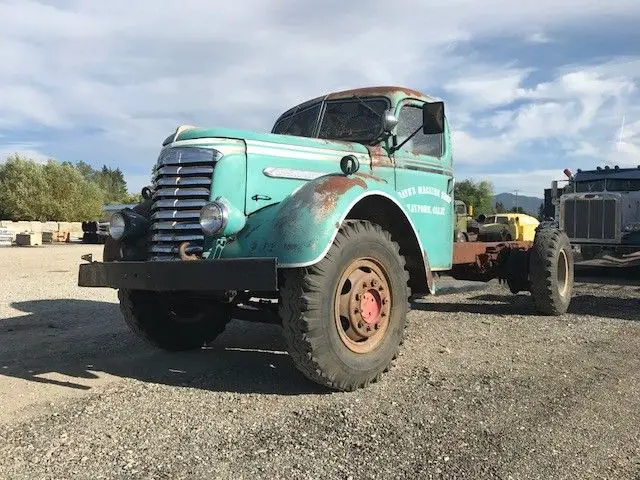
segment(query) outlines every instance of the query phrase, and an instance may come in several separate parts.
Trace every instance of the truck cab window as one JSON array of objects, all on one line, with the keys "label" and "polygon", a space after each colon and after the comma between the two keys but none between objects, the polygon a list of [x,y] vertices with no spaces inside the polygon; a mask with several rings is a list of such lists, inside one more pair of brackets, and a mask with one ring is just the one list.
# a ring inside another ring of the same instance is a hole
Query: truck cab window
[{"label": "truck cab window", "polygon": [[640,191],[640,179],[607,179],[607,190],[613,192]]},{"label": "truck cab window", "polygon": [[313,137],[320,109],[320,103],[316,104],[297,111],[294,111],[288,115],[281,117],[276,123],[271,133],[308,137]]},{"label": "truck cab window", "polygon": [[380,135],[382,127],[382,119],[384,112],[388,106],[388,100],[377,98],[365,98],[361,99],[335,100],[327,101],[318,136],[319,138],[362,142],[369,143],[373,141]]},{"label": "truck cab window", "polygon": [[579,193],[598,192],[602,192],[605,188],[605,180],[595,180],[593,181],[581,181],[575,182],[575,192]]},{"label": "truck cab window", "polygon": [[[403,151],[418,155],[426,155],[439,158],[442,154],[442,134],[426,135],[420,130],[400,149]],[[422,110],[420,107],[407,105],[402,107],[398,120],[398,125],[397,129],[398,135],[398,143],[402,142],[422,125]]]}]

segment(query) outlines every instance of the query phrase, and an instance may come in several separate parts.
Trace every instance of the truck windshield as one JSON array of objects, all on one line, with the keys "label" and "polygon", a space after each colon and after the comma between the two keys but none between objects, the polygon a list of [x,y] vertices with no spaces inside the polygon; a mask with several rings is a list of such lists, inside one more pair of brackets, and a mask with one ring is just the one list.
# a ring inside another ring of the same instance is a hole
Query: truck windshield
[{"label": "truck windshield", "polygon": [[319,138],[355,141],[366,143],[376,140],[382,129],[382,118],[388,106],[388,100],[381,98],[366,98],[362,99],[339,100],[326,102],[326,107],[318,135]]},{"label": "truck windshield", "polygon": [[575,193],[594,192],[602,192],[605,188],[605,180],[594,180],[592,181],[579,181],[575,182]]},{"label": "truck windshield", "polygon": [[272,133],[310,137],[316,136],[316,128],[320,122],[317,137],[324,139],[354,141],[369,143],[377,139],[382,130],[382,119],[385,111],[391,103],[385,98],[355,98],[331,100],[324,103],[324,110],[321,115],[321,102],[300,109],[295,108],[277,120],[272,130]]},{"label": "truck windshield", "polygon": [[640,179],[607,179],[607,190],[615,192],[632,191],[640,191]]}]

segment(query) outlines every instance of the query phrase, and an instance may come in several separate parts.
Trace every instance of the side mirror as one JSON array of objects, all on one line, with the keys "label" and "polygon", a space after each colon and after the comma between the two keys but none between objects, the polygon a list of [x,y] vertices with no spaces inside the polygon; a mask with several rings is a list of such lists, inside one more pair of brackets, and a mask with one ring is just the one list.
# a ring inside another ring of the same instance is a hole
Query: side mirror
[{"label": "side mirror", "polygon": [[395,128],[398,123],[398,121],[397,117],[393,114],[391,110],[387,110],[384,115],[383,120],[383,131],[386,133],[391,133],[391,131]]},{"label": "side mirror", "polygon": [[444,132],[444,102],[440,101],[438,102],[427,103],[423,104],[423,133],[428,135],[431,134],[440,134]]}]

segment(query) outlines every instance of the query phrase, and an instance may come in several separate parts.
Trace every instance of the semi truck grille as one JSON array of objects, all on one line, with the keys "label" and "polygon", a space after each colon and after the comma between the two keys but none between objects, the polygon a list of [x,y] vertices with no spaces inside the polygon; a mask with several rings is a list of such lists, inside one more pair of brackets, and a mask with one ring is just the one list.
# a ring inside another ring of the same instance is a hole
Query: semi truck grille
[{"label": "semi truck grille", "polygon": [[564,202],[564,212],[563,227],[565,231],[570,239],[599,240],[615,240],[617,237],[617,217],[616,200],[609,198],[599,198],[578,198],[566,199]]},{"label": "semi truck grille", "polygon": [[203,252],[204,236],[199,223],[199,211],[210,199],[211,185],[215,162],[211,150],[192,148],[182,150],[190,150],[189,154],[171,154],[160,158],[153,180],[155,190],[151,212],[152,221],[149,246],[149,260],[179,260],[178,250],[181,243],[188,242],[187,253]]}]

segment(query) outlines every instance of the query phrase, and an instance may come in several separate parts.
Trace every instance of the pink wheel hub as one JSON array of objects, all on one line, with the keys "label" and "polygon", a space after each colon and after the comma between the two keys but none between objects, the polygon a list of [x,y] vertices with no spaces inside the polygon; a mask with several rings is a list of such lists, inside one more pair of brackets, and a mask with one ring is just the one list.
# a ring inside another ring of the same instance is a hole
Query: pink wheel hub
[{"label": "pink wheel hub", "polygon": [[339,335],[346,347],[357,353],[367,353],[375,349],[385,336],[390,319],[391,309],[391,293],[388,280],[383,270],[378,263],[370,259],[360,259],[353,262],[346,268],[339,281],[337,294],[335,300],[335,320]]},{"label": "pink wheel hub", "polygon": [[379,321],[382,308],[382,303],[380,295],[377,290],[370,289],[362,295],[360,302],[360,310],[362,318],[368,325],[374,325]]}]

